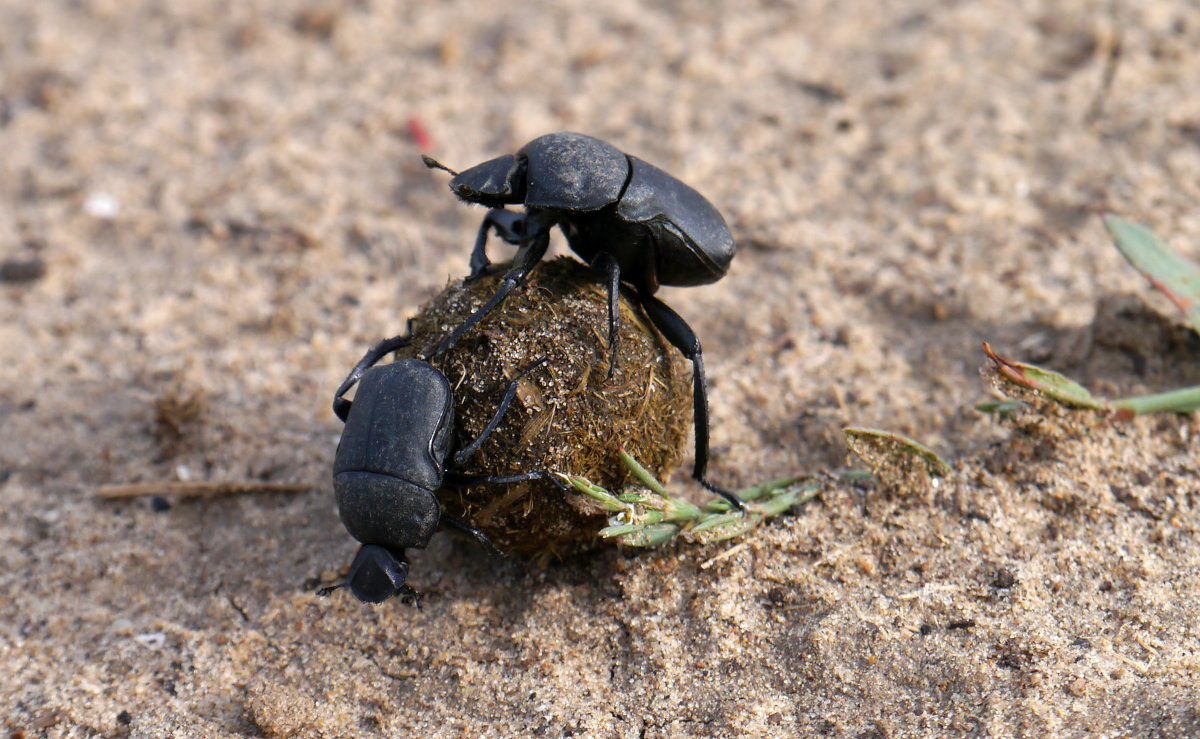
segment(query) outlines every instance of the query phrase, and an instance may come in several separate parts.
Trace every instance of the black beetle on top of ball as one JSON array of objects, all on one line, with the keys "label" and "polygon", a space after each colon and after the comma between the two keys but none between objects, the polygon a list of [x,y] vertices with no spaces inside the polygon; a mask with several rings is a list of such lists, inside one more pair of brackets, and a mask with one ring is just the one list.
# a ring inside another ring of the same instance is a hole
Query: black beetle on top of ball
[{"label": "black beetle on top of ball", "polygon": [[[689,286],[713,283],[725,275],[737,248],[722,215],[694,189],[665,172],[598,139],[576,133],[560,132],[537,137],[513,155],[500,156],[459,173],[426,156],[426,166],[445,170],[454,175],[449,187],[463,200],[492,208],[485,216],[471,255],[469,280],[477,279],[489,264],[485,245],[490,228],[504,241],[519,247],[512,266],[489,301],[442,340],[435,352],[445,352],[517,287],[547,252],[550,230],[557,224],[563,231],[571,248],[594,269],[607,275],[609,306],[609,349],[612,363],[616,361],[617,294],[622,280],[633,287],[643,312],[668,341],[692,362],[695,450],[693,478],[740,509],[745,505],[735,494],[707,480],[709,423],[702,350],[694,331],[674,310],[653,296],[660,285]],[[505,211],[505,205],[524,205],[524,214]]]},{"label": "black beetle on top of ball", "polygon": [[[378,603],[398,595],[413,602],[418,596],[406,583],[408,567],[404,549],[425,547],[439,527],[444,525],[465,532],[488,546],[489,539],[475,528],[444,513],[434,493],[448,480],[456,484],[503,484],[548,477],[544,470],[508,476],[462,475],[455,473],[479,448],[498,425],[515,397],[519,380],[543,362],[534,362],[511,381],[491,421],[474,440],[454,449],[454,396],[448,379],[427,360],[403,359],[386,365],[374,366],[386,355],[410,345],[411,338],[404,336],[385,340],[366,353],[337,390],[333,404],[334,412],[345,424],[334,462],[334,486],[340,518],[348,532],[362,544],[348,572],[346,585],[363,602]],[[343,397],[355,383],[360,383],[354,402]]]}]

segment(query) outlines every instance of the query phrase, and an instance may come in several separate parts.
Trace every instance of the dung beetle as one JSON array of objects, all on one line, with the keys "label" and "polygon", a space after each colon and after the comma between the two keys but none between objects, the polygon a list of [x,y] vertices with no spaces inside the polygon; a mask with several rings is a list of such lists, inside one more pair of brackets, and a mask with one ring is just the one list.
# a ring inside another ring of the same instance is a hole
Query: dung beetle
[{"label": "dung beetle", "polygon": [[[335,457],[333,476],[339,516],[347,531],[362,544],[350,567],[345,583],[362,602],[379,603],[399,594],[406,601],[417,601],[417,593],[406,584],[408,567],[404,549],[425,547],[441,525],[456,529],[491,547],[486,534],[444,513],[434,493],[444,485],[502,484],[549,477],[544,470],[509,476],[466,475],[454,472],[472,457],[498,425],[515,397],[519,380],[546,360],[535,361],[510,382],[495,414],[476,439],[456,448],[453,393],[448,378],[425,359],[402,359],[377,367],[379,359],[412,343],[408,335],[385,340],[367,352],[339,387],[333,401],[334,412],[345,424]],[[353,401],[343,397],[356,382],[359,386]]]},{"label": "dung beetle", "polygon": [[[635,288],[637,301],[650,321],[693,365],[695,456],[693,478],[740,509],[745,505],[735,494],[708,481],[709,420],[702,350],[694,331],[676,312],[653,296],[660,285],[691,286],[715,282],[725,275],[737,248],[722,215],[697,191],[667,173],[596,138],[572,132],[556,132],[534,139],[513,155],[500,156],[458,173],[425,155],[425,166],[445,170],[453,176],[449,186],[460,199],[488,207],[470,257],[470,280],[479,278],[490,264],[485,250],[488,233],[492,228],[503,241],[519,247],[512,264],[491,299],[441,341],[434,353],[445,352],[517,287],[546,253],[552,228],[559,225],[573,251],[607,278],[609,328],[610,378],[616,363],[618,296],[622,281]],[[524,213],[506,212],[505,205],[524,205]]]}]

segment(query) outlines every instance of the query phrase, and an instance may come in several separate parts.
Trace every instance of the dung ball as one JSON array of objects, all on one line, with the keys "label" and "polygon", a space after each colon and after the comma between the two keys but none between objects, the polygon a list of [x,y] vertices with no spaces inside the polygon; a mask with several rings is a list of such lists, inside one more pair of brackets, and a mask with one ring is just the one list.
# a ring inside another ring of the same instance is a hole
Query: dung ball
[{"label": "dung ball", "polygon": [[[567,256],[538,264],[524,283],[445,354],[430,360],[449,380],[454,390],[457,441],[461,446],[476,438],[494,416],[509,382],[544,357],[546,361],[519,380],[516,398],[492,435],[458,473],[470,475],[510,476],[538,469],[580,475],[615,492],[626,483],[630,475],[617,453],[624,448],[660,479],[666,479],[678,463],[691,428],[691,371],[682,356],[652,327],[639,309],[621,294],[616,369],[609,379],[608,291],[597,273]],[[606,519],[589,510],[576,496],[546,479],[516,483],[447,487],[438,493],[446,513],[477,526],[503,550],[546,560],[581,552],[595,545]],[[412,322],[412,353],[428,357],[440,340],[492,297],[504,273],[495,267],[488,275],[467,285],[458,279],[422,308]]]}]

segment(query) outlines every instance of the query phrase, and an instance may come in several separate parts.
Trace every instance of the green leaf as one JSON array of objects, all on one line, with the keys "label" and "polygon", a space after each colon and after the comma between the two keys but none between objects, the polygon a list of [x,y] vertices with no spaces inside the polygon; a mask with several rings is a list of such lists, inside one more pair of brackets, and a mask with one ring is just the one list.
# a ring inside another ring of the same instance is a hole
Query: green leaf
[{"label": "green leaf", "polygon": [[710,501],[703,509],[683,499],[670,497],[650,473],[628,454],[621,452],[622,459],[641,483],[658,488],[662,492],[631,486],[615,495],[583,478],[560,473],[558,477],[584,496],[590,505],[602,512],[612,513],[608,520],[609,525],[598,532],[601,537],[616,540],[629,546],[652,547],[665,543],[684,530],[696,535],[695,540],[705,542],[719,541],[741,535],[761,521],[811,500],[819,494],[820,485],[812,481],[798,488],[795,483],[812,477],[790,477],[765,483],[739,491],[744,499],[753,503],[747,513],[728,511],[729,505],[722,499]]},{"label": "green leaf", "polygon": [[719,526],[711,527],[701,532],[697,532],[697,526],[691,529],[692,534],[701,533],[697,538],[706,543],[714,543],[734,538],[747,532],[763,520],[763,516],[759,514],[752,514],[723,523]]},{"label": "green leaf", "polygon": [[1200,269],[1179,254],[1149,228],[1110,214],[1103,217],[1104,223],[1118,249],[1132,265],[1148,278],[1152,285],[1161,292],[1185,314],[1194,331],[1200,334]]},{"label": "green leaf", "polygon": [[733,512],[729,513],[708,516],[689,530],[693,533],[702,533],[711,529],[727,526],[743,520],[748,516],[742,512]]},{"label": "green leaf", "polygon": [[1130,397],[1113,401],[1112,405],[1118,420],[1127,420],[1135,416],[1150,413],[1165,412],[1186,413],[1200,410],[1200,385],[1151,395]]},{"label": "green leaf", "polygon": [[875,477],[874,471],[868,469],[846,469],[836,473],[836,479],[840,482],[854,485],[871,482]]},{"label": "green leaf", "polygon": [[870,463],[873,458],[881,454],[887,457],[908,457],[915,458],[923,462],[930,473],[936,476],[944,476],[950,473],[951,469],[938,455],[921,443],[903,435],[877,429],[849,427],[843,429],[843,433],[850,447],[857,455]]},{"label": "green leaf", "polygon": [[808,502],[816,498],[820,491],[820,486],[814,482],[794,489],[774,497],[756,506],[756,510],[761,511],[765,517],[771,517],[781,514],[794,507]]},{"label": "green leaf", "polygon": [[679,529],[677,525],[669,523],[660,523],[647,526],[637,532],[628,534],[620,538],[621,542],[629,546],[640,547],[651,547],[658,546],[668,541],[678,533]]},{"label": "green leaf", "polygon": [[998,416],[1003,418],[1026,406],[1025,401],[1015,400],[991,400],[978,403],[974,408],[979,412]]},{"label": "green leaf", "polygon": [[638,481],[655,493],[665,498],[671,497],[660,482],[633,457],[621,449],[619,452],[620,457]]},{"label": "green leaf", "polygon": [[598,533],[599,536],[606,538],[613,538],[625,536],[634,533],[639,533],[644,529],[644,525],[639,523],[625,524],[609,526],[601,529]]},{"label": "green leaf", "polygon": [[610,512],[617,512],[626,510],[630,507],[620,501],[605,489],[581,477],[555,472],[557,476],[576,490],[586,495],[605,511]]},{"label": "green leaf", "polygon": [[664,520],[669,521],[691,521],[700,517],[703,514],[700,508],[688,501],[677,498],[673,498],[666,501],[666,504],[663,510]]},{"label": "green leaf", "polygon": [[1038,391],[1059,402],[1068,405],[1102,411],[1108,411],[1107,404],[1096,398],[1083,386],[1056,372],[1028,364],[1008,360],[996,354],[986,341],[983,346],[985,352],[995,365],[998,373],[1005,379],[1017,385]]},{"label": "green leaf", "polygon": [[[785,490],[800,481],[806,479],[807,476],[792,476],[771,481],[739,490],[736,494],[744,501],[751,502],[771,497],[781,490]],[[717,498],[705,503],[704,511],[721,513],[732,510],[732,505],[723,498]]]},{"label": "green leaf", "polygon": [[1200,410],[1200,385],[1156,394],[1123,398],[1109,402],[1091,395],[1086,388],[1058,373],[1022,363],[1012,362],[995,354],[985,341],[984,350],[996,365],[999,374],[1007,380],[1024,387],[1035,389],[1064,404],[1106,412],[1115,420],[1126,421],[1143,414],[1172,412],[1177,413],[1187,413]]},{"label": "green leaf", "polygon": [[652,507],[661,507],[664,500],[661,496],[656,495],[649,491],[636,488],[627,488],[617,495],[617,499],[623,503],[638,505],[644,505]]}]

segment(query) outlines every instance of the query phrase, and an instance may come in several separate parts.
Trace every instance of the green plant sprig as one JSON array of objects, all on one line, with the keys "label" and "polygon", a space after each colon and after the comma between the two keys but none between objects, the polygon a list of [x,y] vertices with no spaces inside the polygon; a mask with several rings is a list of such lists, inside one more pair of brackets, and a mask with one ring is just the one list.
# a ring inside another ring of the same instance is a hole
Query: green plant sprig
[{"label": "green plant sprig", "polygon": [[[992,362],[997,376],[1006,383],[1032,390],[1065,406],[1092,410],[1119,421],[1126,421],[1141,415],[1153,413],[1190,413],[1200,410],[1200,385],[1155,394],[1108,400],[1094,396],[1086,387],[1060,373],[1000,356],[984,341],[984,351]],[[1200,335],[1200,268],[1182,256],[1149,228],[1114,215],[1104,216],[1104,224],[1116,247],[1129,263],[1145,276],[1152,286],[1171,301],[1186,317],[1192,329]],[[1016,407],[992,405],[979,408],[985,412],[1009,412]]]},{"label": "green plant sprig", "polygon": [[588,503],[600,512],[609,513],[609,525],[598,532],[601,537],[636,547],[658,547],[680,534],[689,540],[704,543],[722,541],[742,535],[764,520],[812,500],[819,495],[820,485],[808,477],[789,477],[746,488],[736,493],[748,503],[746,511],[734,511],[728,501],[718,497],[701,507],[680,498],[673,497],[659,481],[634,458],[623,450],[619,455],[640,485],[631,485],[616,494],[581,477],[555,472],[565,484],[583,495]]}]

